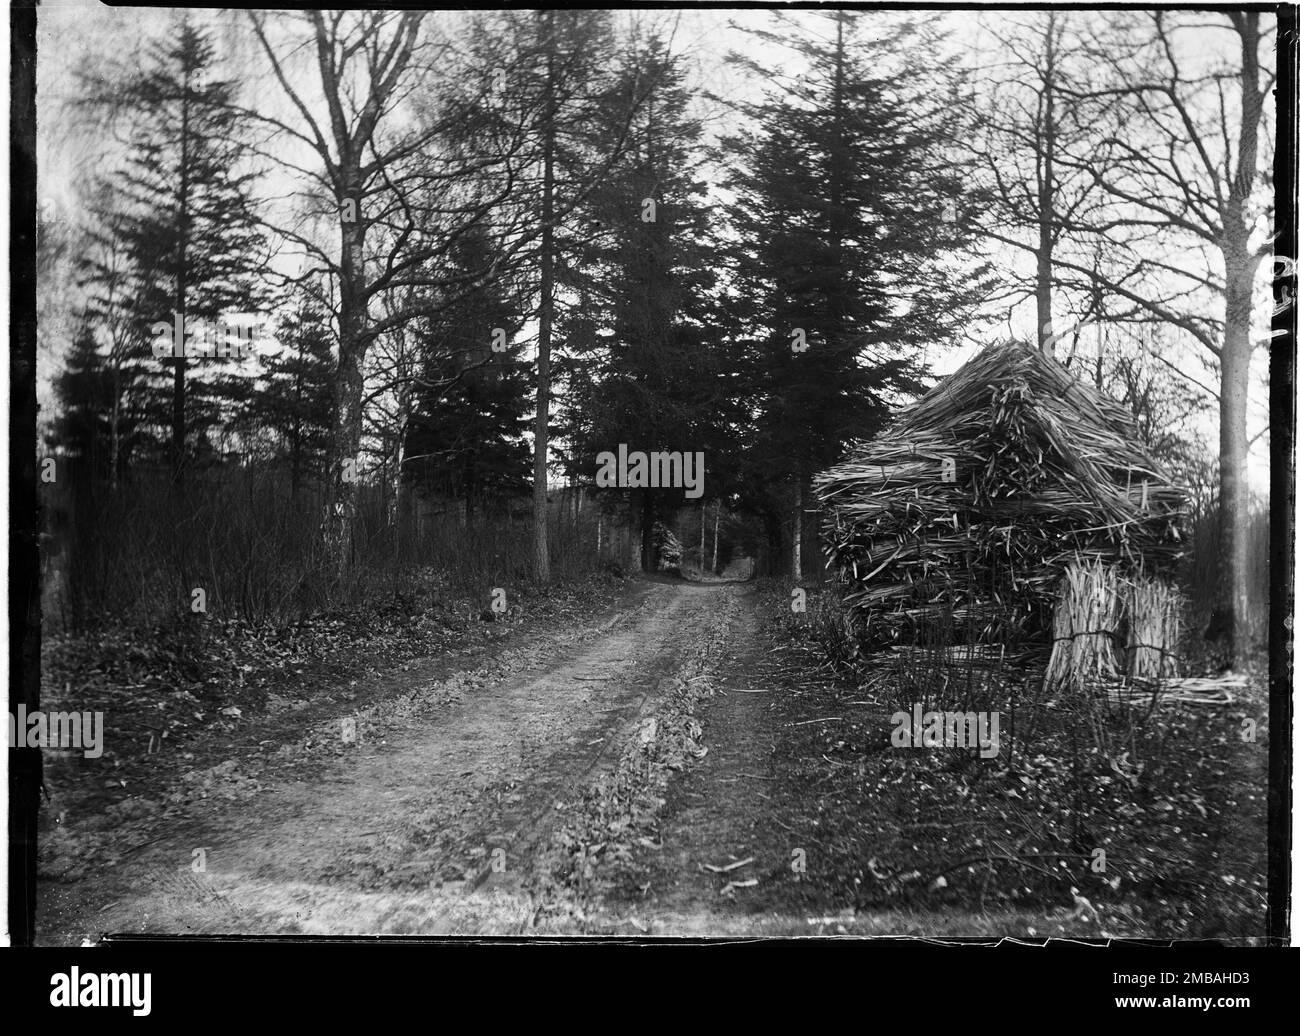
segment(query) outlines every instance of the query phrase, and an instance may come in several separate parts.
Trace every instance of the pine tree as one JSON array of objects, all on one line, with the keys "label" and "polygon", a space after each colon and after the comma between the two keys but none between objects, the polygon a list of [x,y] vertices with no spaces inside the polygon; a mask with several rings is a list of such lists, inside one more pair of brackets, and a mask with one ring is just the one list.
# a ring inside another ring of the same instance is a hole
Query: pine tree
[{"label": "pine tree", "polygon": [[63,456],[81,462],[82,469],[92,480],[107,479],[112,458],[110,451],[110,424],[113,407],[114,388],[111,373],[101,356],[91,325],[84,323],[74,338],[62,371],[55,377],[54,388],[61,407],[53,428],[53,438]]},{"label": "pine tree", "polygon": [[82,316],[95,348],[83,348],[73,361],[83,370],[98,369],[105,383],[107,413],[102,430],[107,442],[94,448],[106,456],[106,473],[113,489],[135,464],[163,458],[167,413],[165,387],[160,387],[160,371],[148,348],[146,332],[156,314],[139,311],[142,288],[151,275],[133,265],[124,238],[127,217],[110,181],[101,176],[92,185],[88,207],[91,225],[85,230],[83,250],[75,266],[75,277],[84,294]]},{"label": "pine tree", "polygon": [[[464,500],[468,509],[522,491],[528,486],[529,452],[524,437],[528,424],[530,379],[516,338],[523,325],[524,290],[511,278],[493,280],[454,301],[436,318],[417,323],[422,373],[416,388],[405,441],[403,476],[409,484]],[[466,276],[491,265],[493,245],[487,234],[481,230],[465,235],[454,248],[452,276],[458,271]]]},{"label": "pine tree", "polygon": [[263,373],[247,397],[243,426],[247,431],[264,430],[273,434],[275,454],[288,462],[291,497],[296,498],[308,476],[324,479],[333,418],[334,337],[328,313],[316,299],[301,293],[287,318],[281,321],[277,336],[281,349],[262,358]]},{"label": "pine tree", "polygon": [[[561,321],[561,335],[575,355],[566,368],[568,397],[565,431],[571,443],[570,471],[588,481],[598,454],[624,443],[631,449],[703,452],[707,470],[719,471],[717,418],[722,402],[720,363],[725,357],[713,307],[717,259],[699,168],[703,155],[700,123],[689,115],[691,98],[681,66],[660,39],[650,39],[636,65],[654,86],[637,113],[626,157],[580,210],[571,256],[560,282],[581,300]],[[627,497],[640,532],[642,566],[654,567],[654,526],[685,500],[681,488],[634,489]]]},{"label": "pine tree", "polygon": [[[245,312],[260,305],[258,276],[266,257],[266,245],[256,222],[251,192],[257,174],[249,170],[241,119],[232,106],[236,84],[211,77],[214,48],[206,32],[184,19],[175,34],[152,42],[142,69],[116,88],[114,97],[98,98],[104,104],[124,103],[131,112],[128,157],[111,182],[122,199],[122,217],[114,229],[133,270],[134,296],[130,305],[137,317],[153,323],[216,321],[233,312]],[[188,461],[208,447],[205,433],[222,421],[220,394],[213,390],[218,376],[184,358],[154,361],[170,366],[170,457],[174,478],[179,482]]]},{"label": "pine tree", "polygon": [[[758,431],[747,477],[767,516],[771,539],[780,528],[777,511],[790,515],[791,572],[801,576],[804,512],[811,475],[839,459],[846,441],[876,433],[898,395],[920,390],[923,367],[914,359],[924,346],[950,338],[979,294],[979,278],[961,276],[942,257],[966,244],[958,221],[944,216],[963,191],[960,171],[939,160],[954,130],[942,98],[922,92],[934,78],[911,57],[890,68],[889,55],[930,54],[910,25],[880,39],[859,31],[861,15],[843,10],[826,13],[828,34],[802,39],[759,33],[770,41],[794,47],[808,66],[803,79],[742,110],[761,128],[727,141],[738,168],[728,183],[738,200],[731,210],[738,292],[750,314],[750,371],[759,398]],[[776,72],[736,59],[767,82],[781,82]]]},{"label": "pine tree", "polygon": [[492,91],[495,118],[485,122],[499,144],[522,141],[509,166],[508,202],[499,215],[516,237],[530,241],[515,257],[532,266],[538,330],[533,433],[534,571],[539,582],[549,579],[547,486],[551,452],[552,362],[563,363],[562,339],[556,332],[565,303],[563,279],[585,234],[575,224],[583,207],[627,152],[631,122],[654,83],[637,64],[636,49],[619,52],[610,11],[568,11],[510,12],[497,17],[483,38],[510,41],[506,47],[497,47],[492,62],[502,87]]}]

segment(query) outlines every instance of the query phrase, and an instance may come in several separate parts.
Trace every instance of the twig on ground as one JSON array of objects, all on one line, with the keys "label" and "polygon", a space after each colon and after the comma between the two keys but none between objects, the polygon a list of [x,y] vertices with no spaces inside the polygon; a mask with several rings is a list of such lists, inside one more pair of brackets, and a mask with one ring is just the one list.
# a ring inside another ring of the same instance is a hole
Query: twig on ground
[{"label": "twig on ground", "polygon": [[739,861],[723,866],[717,866],[709,864],[701,864],[704,868],[714,873],[727,873],[754,862],[755,858],[751,856]]},{"label": "twig on ground", "polygon": [[920,885],[927,888],[938,878],[966,866],[978,863],[1000,861],[1023,863],[1030,859],[1049,858],[1090,860],[1092,856],[1085,854],[1062,852],[1041,852],[1015,855],[1011,854],[990,854],[968,857],[931,873]]}]

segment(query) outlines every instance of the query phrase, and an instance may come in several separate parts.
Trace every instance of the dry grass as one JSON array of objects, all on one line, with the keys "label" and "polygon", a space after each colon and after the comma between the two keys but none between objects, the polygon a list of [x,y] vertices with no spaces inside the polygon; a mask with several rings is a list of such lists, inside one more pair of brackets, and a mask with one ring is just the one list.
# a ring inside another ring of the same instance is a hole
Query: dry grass
[{"label": "dry grass", "polygon": [[1083,560],[1069,564],[1062,579],[1055,616],[1053,648],[1045,678],[1050,689],[1106,688],[1113,692],[1124,679],[1141,682],[1158,681],[1176,674],[1182,603],[1179,593],[1166,581],[1143,576],[1126,579],[1113,567],[1094,560]]},{"label": "dry grass", "polygon": [[1128,618],[1128,673],[1133,679],[1160,680],[1177,674],[1178,666],[1177,652],[1181,637],[1182,597],[1168,582],[1152,579],[1138,579],[1131,583],[1128,592],[1127,614]]},{"label": "dry grass", "polygon": [[1053,651],[1047,668],[1046,685],[1052,689],[1067,688],[1081,690],[1092,684],[1108,685],[1117,681],[1121,671],[1121,660],[1117,651],[1123,614],[1122,588],[1115,569],[1095,559],[1070,564],[1066,569],[1055,614]]}]

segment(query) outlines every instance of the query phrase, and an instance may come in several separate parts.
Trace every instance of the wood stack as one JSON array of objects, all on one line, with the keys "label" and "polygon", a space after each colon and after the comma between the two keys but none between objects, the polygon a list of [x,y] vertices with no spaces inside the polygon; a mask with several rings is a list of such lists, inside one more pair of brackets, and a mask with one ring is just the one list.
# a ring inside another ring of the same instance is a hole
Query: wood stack
[{"label": "wood stack", "polygon": [[[1045,655],[1054,641],[1055,608],[1069,564],[1106,566],[1122,578],[1161,578],[1179,558],[1185,538],[1184,496],[1144,448],[1129,411],[1071,374],[1056,360],[1024,343],[992,345],[906,410],[879,439],[853,448],[849,459],[819,476],[815,488],[824,508],[824,537],[831,567],[837,571],[846,606],[854,612],[868,654],[894,644],[925,642],[929,626],[947,625],[949,642],[1012,645],[1017,652],[1034,643]],[[1125,646],[1120,640],[1112,660],[1099,648],[1090,665],[1120,667]],[[1139,650],[1138,664],[1146,672],[1153,663]]]}]

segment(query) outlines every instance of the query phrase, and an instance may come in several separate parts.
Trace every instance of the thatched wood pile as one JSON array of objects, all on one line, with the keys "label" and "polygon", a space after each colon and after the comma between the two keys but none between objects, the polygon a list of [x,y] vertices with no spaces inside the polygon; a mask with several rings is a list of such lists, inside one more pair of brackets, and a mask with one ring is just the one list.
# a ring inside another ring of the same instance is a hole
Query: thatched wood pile
[{"label": "thatched wood pile", "polygon": [[1141,444],[1138,430],[1128,410],[1070,374],[1058,361],[1023,343],[992,345],[903,412],[879,439],[853,448],[851,458],[820,475],[815,488],[824,508],[824,542],[868,650],[920,640],[1050,646],[1053,635],[1053,611],[1068,563],[1098,561],[1127,576],[1159,576],[1174,564],[1183,546],[1184,497]]}]

